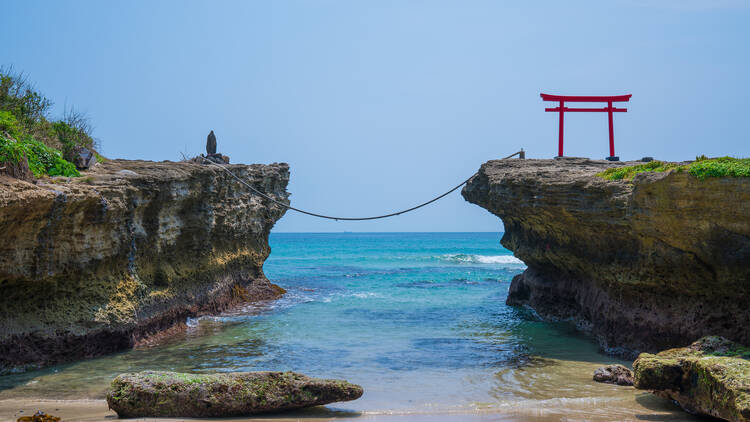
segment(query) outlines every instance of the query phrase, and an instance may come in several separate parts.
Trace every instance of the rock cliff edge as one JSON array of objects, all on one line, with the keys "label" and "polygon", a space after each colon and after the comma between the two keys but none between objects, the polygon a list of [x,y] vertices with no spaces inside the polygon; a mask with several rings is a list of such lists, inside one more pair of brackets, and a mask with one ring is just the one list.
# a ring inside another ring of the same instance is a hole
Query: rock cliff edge
[{"label": "rock cliff edge", "polygon": [[[282,290],[266,280],[261,267],[270,252],[268,237],[272,227],[286,209],[250,193],[227,173],[210,166],[188,163],[113,160],[97,166],[79,178],[40,179],[34,184],[0,175],[0,289],[0,373],[98,355],[131,347],[140,340],[185,321],[188,316],[216,312],[241,301],[275,298]],[[287,202],[288,164],[231,165],[226,168],[277,200]]]},{"label": "rock cliff edge", "polygon": [[595,175],[610,167],[636,164],[567,158],[552,160],[500,160],[486,162],[462,190],[465,199],[488,210],[502,219],[505,229],[501,242],[529,267],[513,279],[507,300],[509,304],[530,306],[545,318],[573,320],[597,337],[603,347],[610,352],[632,357],[639,352],[652,352],[688,344],[704,335],[720,335],[742,344],[750,344],[750,196],[750,178],[719,177],[699,180],[685,172],[641,173],[632,180],[609,181]]}]

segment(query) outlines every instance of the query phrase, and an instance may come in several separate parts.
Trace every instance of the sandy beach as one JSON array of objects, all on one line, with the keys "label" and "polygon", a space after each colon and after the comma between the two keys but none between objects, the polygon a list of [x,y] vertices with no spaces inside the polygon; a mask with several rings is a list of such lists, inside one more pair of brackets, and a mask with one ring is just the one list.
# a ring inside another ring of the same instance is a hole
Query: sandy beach
[{"label": "sandy beach", "polygon": [[[250,421],[289,422],[295,421],[304,422],[352,421],[371,422],[428,421],[451,422],[465,421],[482,422],[529,421],[533,422],[574,421],[580,420],[593,421],[637,421],[641,420],[662,421],[699,421],[700,419],[678,410],[676,406],[652,399],[649,395],[641,395],[634,401],[629,411],[610,412],[599,403],[588,404],[577,408],[571,407],[565,409],[550,407],[524,407],[521,402],[518,406],[501,412],[496,409],[467,412],[442,412],[438,413],[420,412],[360,412],[321,406],[301,411],[281,414],[272,414],[243,418],[200,419],[182,418],[140,418],[126,420],[169,422],[192,420],[218,420],[228,422]],[[36,400],[11,399],[0,401],[0,422],[15,421],[22,416],[31,415],[40,410],[54,416],[61,417],[63,421],[80,421],[85,422],[118,420],[116,413],[108,409],[106,400]]]}]

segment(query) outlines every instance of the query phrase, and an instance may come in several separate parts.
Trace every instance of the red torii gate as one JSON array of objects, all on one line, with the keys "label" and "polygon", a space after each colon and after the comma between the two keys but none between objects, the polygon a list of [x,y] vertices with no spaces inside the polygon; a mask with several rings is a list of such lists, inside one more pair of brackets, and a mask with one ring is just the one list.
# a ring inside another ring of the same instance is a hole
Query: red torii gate
[{"label": "red torii gate", "polygon": [[[615,156],[614,147],[613,112],[627,112],[627,108],[619,108],[613,107],[613,102],[628,102],[632,94],[612,96],[569,96],[553,95],[541,93],[540,95],[543,101],[552,101],[559,102],[559,106],[552,108],[545,108],[545,112],[559,112],[559,149],[558,156],[563,157],[563,146],[564,112],[607,112],[609,123],[609,145],[610,155],[606,160],[617,161],[620,159]],[[569,108],[564,105],[565,102],[606,102],[608,106],[601,108]]]}]

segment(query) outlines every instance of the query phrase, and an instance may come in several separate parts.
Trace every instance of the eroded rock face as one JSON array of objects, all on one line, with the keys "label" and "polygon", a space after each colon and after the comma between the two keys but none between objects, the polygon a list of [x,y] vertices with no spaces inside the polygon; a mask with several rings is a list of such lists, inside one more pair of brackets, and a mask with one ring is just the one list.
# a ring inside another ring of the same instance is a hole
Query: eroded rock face
[{"label": "eroded rock face", "polygon": [[363,394],[363,387],[341,380],[319,379],[292,372],[245,372],[214,374],[188,374],[169,372],[146,371],[138,373],[122,374],[113,380],[111,390],[107,395],[108,406],[122,418],[153,417],[224,417],[290,410],[336,402],[355,400]]},{"label": "eroded rock face", "polygon": [[731,421],[740,422],[750,420],[750,349],[721,337],[710,336],[702,338],[687,347],[672,349],[653,354],[643,353],[634,363],[636,389],[650,390],[660,396],[677,401],[687,411],[716,417]]},{"label": "eroded rock face", "polygon": [[462,191],[464,198],[487,209],[503,220],[505,231],[501,243],[527,264],[527,270],[513,279],[508,298],[508,304],[530,306],[545,318],[572,320],[593,333],[607,351],[634,357],[638,351],[656,351],[684,345],[704,335],[718,334],[745,344],[750,343],[750,249],[750,178],[716,178],[700,181],[686,173],[644,173],[629,181],[608,181],[594,175],[610,167],[636,164],[569,158],[558,160],[507,160],[486,162]]},{"label": "eroded rock face", "polygon": [[[250,193],[223,171],[198,164],[115,160],[97,165],[80,178],[41,179],[35,184],[0,176],[0,284],[0,371],[48,364],[107,353],[131,347],[137,342],[197,314],[218,312],[240,300],[275,298],[281,291],[264,277],[261,266],[270,252],[267,235],[286,209]],[[231,165],[228,169],[279,201],[287,201],[288,166],[284,164],[263,165]]]}]

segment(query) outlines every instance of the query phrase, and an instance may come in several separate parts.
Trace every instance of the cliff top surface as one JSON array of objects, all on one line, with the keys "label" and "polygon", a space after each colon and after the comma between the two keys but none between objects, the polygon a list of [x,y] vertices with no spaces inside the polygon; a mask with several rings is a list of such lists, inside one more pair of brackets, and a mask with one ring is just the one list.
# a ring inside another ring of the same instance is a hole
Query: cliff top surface
[{"label": "cliff top surface", "polygon": [[[60,193],[73,196],[95,194],[103,189],[121,189],[129,186],[186,180],[197,175],[220,174],[224,172],[215,166],[203,165],[190,162],[127,160],[116,159],[97,164],[88,171],[82,172],[82,177],[46,177],[29,182],[6,176],[0,174],[0,206],[29,195],[36,196],[56,195]],[[270,164],[232,164],[223,166],[244,179],[264,179],[270,175],[280,176],[288,180],[289,165],[285,163],[274,163]]]},{"label": "cliff top surface", "polygon": [[[643,161],[612,162],[604,160],[596,160],[580,157],[565,157],[552,159],[528,159],[490,160],[481,166],[480,173],[486,175],[491,183],[503,180],[525,180],[534,179],[541,183],[565,183],[585,181],[590,182],[598,182],[604,184],[611,182],[603,178],[595,176],[609,169],[643,165]],[[647,172],[638,174],[638,178],[662,178],[669,172]]]},{"label": "cliff top surface", "polygon": [[523,180],[528,183],[532,178],[540,183],[566,183],[586,181],[591,183],[618,182],[626,189],[632,189],[634,184],[660,180],[674,173],[686,173],[702,181],[709,179],[734,178],[750,180],[750,159],[741,159],[730,157],[709,158],[702,156],[693,161],[681,162],[668,162],[656,160],[646,162],[642,161],[614,162],[576,157],[567,157],[551,159],[507,160],[491,160],[484,164],[479,171],[490,183],[502,181]]}]

